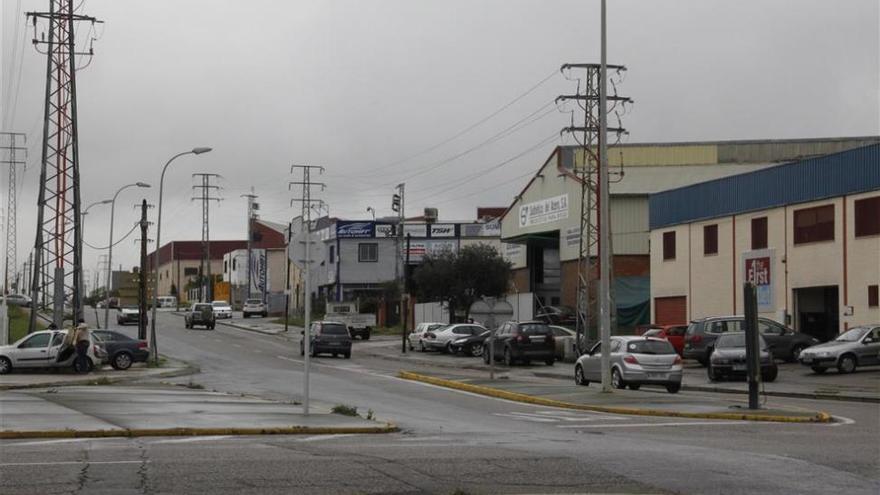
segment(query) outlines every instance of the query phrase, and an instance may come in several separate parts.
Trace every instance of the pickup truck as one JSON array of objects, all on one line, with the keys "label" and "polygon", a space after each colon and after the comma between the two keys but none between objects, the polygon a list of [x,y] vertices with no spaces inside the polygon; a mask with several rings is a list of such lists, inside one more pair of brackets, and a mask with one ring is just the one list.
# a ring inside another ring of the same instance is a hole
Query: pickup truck
[{"label": "pickup truck", "polygon": [[345,324],[352,339],[358,336],[363,340],[368,340],[370,337],[371,330],[376,324],[376,314],[358,313],[357,303],[327,303],[327,311],[324,320],[338,322]]}]

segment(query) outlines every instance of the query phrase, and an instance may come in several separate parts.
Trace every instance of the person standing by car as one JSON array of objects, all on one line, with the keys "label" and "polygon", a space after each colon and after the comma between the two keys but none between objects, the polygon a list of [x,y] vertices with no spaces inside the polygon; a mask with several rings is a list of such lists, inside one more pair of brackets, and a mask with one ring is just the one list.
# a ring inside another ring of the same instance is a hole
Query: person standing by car
[{"label": "person standing by car", "polygon": [[89,347],[91,344],[91,338],[88,326],[84,323],[80,323],[76,328],[74,339],[76,352],[77,356],[75,369],[81,373],[89,372],[89,359],[87,355]]}]

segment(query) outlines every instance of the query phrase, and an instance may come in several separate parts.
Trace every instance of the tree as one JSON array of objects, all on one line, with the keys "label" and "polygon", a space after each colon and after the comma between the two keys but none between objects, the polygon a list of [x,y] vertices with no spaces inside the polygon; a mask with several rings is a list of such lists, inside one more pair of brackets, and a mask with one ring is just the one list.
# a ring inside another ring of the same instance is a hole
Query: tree
[{"label": "tree", "polygon": [[416,285],[416,293],[422,301],[442,301],[448,304],[451,321],[457,308],[463,308],[467,317],[470,305],[482,297],[499,297],[506,294],[511,278],[511,264],[503,259],[494,247],[482,243],[461,248],[458,252],[446,251],[432,255],[426,255],[421,266],[415,272],[413,278]]}]

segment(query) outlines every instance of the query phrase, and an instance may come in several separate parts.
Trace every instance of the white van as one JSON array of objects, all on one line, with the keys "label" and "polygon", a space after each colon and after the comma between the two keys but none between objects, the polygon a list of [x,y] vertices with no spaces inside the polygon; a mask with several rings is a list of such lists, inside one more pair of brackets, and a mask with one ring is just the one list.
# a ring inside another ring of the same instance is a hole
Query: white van
[{"label": "white van", "polygon": [[157,298],[158,302],[158,308],[177,308],[177,298],[174,296],[161,296]]}]

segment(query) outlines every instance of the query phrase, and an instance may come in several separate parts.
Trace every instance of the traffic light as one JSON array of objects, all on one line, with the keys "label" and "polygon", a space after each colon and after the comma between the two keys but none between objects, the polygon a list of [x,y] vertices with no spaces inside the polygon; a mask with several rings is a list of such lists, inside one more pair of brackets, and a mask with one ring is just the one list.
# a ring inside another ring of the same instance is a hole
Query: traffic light
[{"label": "traffic light", "polygon": [[401,198],[399,194],[394,194],[392,197],[392,205],[391,207],[394,212],[399,212],[400,208]]}]

